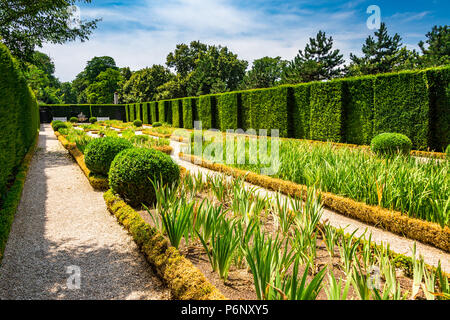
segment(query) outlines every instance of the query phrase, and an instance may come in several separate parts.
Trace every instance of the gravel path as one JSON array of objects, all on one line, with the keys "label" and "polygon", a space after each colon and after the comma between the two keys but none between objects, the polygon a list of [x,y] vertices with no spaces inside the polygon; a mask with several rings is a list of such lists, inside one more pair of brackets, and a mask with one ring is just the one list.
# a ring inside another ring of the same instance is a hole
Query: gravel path
[{"label": "gravel path", "polygon": [[[32,161],[25,185],[22,197],[11,232],[0,271],[0,299],[165,299],[171,298],[169,292],[154,274],[132,239],[107,210],[101,193],[93,190],[80,169],[55,137],[51,128],[47,125],[41,129],[38,149]],[[76,269],[66,270],[71,266],[80,267],[80,289],[76,289],[77,281],[68,281],[69,277],[75,278]]]},{"label": "gravel path", "polygon": [[[409,239],[364,223],[337,213],[331,210],[325,209],[321,221],[327,220],[331,225],[337,228],[345,228],[346,232],[350,234],[356,230],[355,236],[362,236],[366,231],[365,238],[367,239],[372,233],[372,241],[378,244],[384,244],[389,243],[390,249],[394,252],[408,256],[412,256],[412,251],[414,240]],[[445,272],[450,273],[450,255],[444,251],[416,241],[416,246],[417,256],[422,254],[427,264],[437,267],[440,260],[442,268]],[[172,158],[179,164],[194,174],[201,172],[212,176],[217,175],[223,175],[223,174],[191,163],[180,159],[178,155],[181,150],[183,143],[171,140],[170,144],[173,149]],[[245,186],[248,190],[250,188],[263,197],[267,195],[273,199],[276,199],[276,192],[270,191],[261,187],[253,185],[245,182]],[[280,194],[281,198],[285,198],[284,194]]]}]

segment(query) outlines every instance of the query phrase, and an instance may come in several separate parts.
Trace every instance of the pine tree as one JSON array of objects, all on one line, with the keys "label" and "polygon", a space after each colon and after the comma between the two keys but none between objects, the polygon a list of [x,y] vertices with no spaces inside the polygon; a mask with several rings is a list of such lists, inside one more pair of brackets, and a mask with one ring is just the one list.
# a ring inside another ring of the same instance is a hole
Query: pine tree
[{"label": "pine tree", "polygon": [[444,26],[434,26],[431,31],[426,34],[427,39],[426,41],[427,47],[425,47],[425,43],[423,41],[419,42],[419,46],[423,54],[424,64],[428,66],[437,66],[446,64],[450,64],[450,27],[446,25]]},{"label": "pine tree", "polygon": [[362,47],[363,57],[358,57],[350,53],[350,58],[352,62],[349,68],[349,74],[371,74],[384,73],[392,71],[402,64],[402,57],[401,53],[402,41],[401,37],[397,33],[392,37],[388,35],[387,27],[385,23],[381,23],[380,29],[374,32],[375,37],[369,36]]},{"label": "pine tree", "polygon": [[327,80],[341,76],[342,70],[343,69],[339,67],[344,63],[343,56],[340,52],[339,49],[333,50],[333,41],[332,37],[327,38],[325,32],[319,31],[315,38],[310,38],[308,43],[305,48],[304,52],[300,49],[297,56],[288,65],[283,74],[283,82],[290,83],[315,81],[318,80]]}]

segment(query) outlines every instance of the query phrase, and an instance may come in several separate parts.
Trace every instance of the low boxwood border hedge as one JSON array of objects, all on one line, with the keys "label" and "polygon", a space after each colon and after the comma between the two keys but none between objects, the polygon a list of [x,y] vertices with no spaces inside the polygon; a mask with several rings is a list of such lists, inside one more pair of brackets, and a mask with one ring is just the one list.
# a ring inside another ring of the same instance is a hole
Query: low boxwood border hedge
[{"label": "low boxwood border hedge", "polygon": [[199,269],[197,268],[176,249],[170,246],[168,240],[161,235],[156,229],[147,224],[139,214],[110,190],[104,194],[104,198],[109,211],[116,216],[119,223],[129,232],[149,263],[154,269],[156,273],[168,286],[172,294],[173,298],[180,300],[226,300],[225,296],[219,292],[217,288],[210,283]]}]

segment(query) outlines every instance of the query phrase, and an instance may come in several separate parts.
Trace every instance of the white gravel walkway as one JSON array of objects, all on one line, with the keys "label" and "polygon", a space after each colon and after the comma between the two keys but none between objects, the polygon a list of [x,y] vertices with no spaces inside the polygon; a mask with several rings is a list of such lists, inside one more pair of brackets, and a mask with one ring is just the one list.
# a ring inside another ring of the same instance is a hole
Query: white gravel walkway
[{"label": "white gravel walkway", "polygon": [[[0,270],[0,299],[170,299],[169,292],[154,274],[132,239],[107,210],[102,193],[94,191],[80,169],[55,137],[51,128],[47,125],[41,128],[38,150],[32,161],[25,185],[22,198],[11,231]],[[77,278],[75,274],[78,267],[80,271],[80,286],[77,290]],[[69,266],[75,266],[71,271],[72,275],[66,272]]]}]

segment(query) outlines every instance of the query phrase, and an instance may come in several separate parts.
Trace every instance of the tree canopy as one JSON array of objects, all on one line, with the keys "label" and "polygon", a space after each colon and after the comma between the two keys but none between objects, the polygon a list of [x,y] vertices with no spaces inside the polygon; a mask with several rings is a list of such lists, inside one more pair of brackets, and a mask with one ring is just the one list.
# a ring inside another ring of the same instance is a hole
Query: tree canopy
[{"label": "tree canopy", "polygon": [[36,47],[42,47],[44,42],[55,43],[60,44],[78,39],[82,41],[88,40],[90,35],[97,25],[98,19],[89,21],[82,21],[73,14],[73,6],[78,2],[90,3],[90,0],[15,0],[0,0],[0,39],[9,48],[13,55],[17,57],[22,61],[31,62],[34,51]]}]

